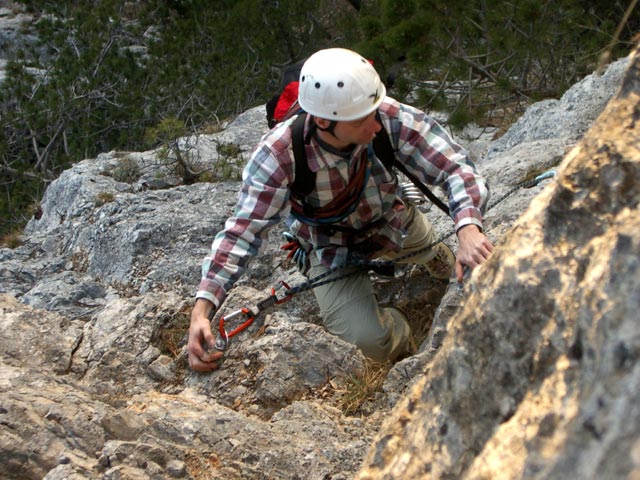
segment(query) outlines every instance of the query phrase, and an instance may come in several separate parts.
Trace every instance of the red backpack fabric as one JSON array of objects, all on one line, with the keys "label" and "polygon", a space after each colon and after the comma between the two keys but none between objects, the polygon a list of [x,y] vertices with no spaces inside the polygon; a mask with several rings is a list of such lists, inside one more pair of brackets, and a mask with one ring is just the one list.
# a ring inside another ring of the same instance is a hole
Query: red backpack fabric
[{"label": "red backpack fabric", "polygon": [[299,90],[299,81],[293,81],[288,84],[281,93],[275,108],[273,117],[278,123],[285,119],[293,104],[297,101]]}]

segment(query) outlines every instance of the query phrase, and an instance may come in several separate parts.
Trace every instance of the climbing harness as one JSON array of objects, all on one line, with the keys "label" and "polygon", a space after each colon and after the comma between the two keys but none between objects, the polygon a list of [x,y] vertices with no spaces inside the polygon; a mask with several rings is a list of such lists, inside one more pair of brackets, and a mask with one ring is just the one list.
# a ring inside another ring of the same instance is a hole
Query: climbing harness
[{"label": "climbing harness", "polygon": [[[223,352],[228,349],[232,337],[248,328],[254,321],[256,317],[266,309],[287,302],[295,295],[351,276],[365,269],[387,275],[392,273],[395,264],[426,252],[455,233],[455,228],[424,248],[396,258],[392,261],[368,260],[362,253],[350,252],[344,265],[331,268],[325,272],[298,285],[291,287],[284,281],[280,281],[280,287],[284,289],[284,293],[279,296],[273,287],[270,295],[252,308],[242,308],[220,318],[218,327],[219,335],[215,342],[215,349]],[[557,174],[554,170],[549,170],[530,180],[520,182],[489,205],[487,211],[493,208],[517,191],[522,188],[532,188],[547,179],[552,178]],[[296,249],[293,244],[296,240],[293,235],[289,234],[284,237],[290,242],[282,248],[290,251],[288,258],[295,256],[296,252],[305,251],[300,248]],[[241,323],[231,331],[227,331],[226,324],[230,320],[240,318]],[[213,310],[208,320],[212,321],[215,313]],[[346,271],[340,273],[341,269]]]}]

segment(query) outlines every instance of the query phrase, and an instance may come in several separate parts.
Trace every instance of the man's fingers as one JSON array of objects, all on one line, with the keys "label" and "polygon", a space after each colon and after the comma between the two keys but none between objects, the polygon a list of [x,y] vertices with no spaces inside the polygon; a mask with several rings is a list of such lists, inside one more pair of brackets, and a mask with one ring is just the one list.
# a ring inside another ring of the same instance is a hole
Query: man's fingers
[{"label": "man's fingers", "polygon": [[462,263],[458,260],[457,262],[456,260],[455,268],[456,278],[459,284],[463,282],[464,274],[464,267]]},{"label": "man's fingers", "polygon": [[206,363],[208,363],[222,359],[224,353],[218,350],[210,350],[205,352],[203,356],[200,357],[200,360]]},{"label": "man's fingers", "polygon": [[472,269],[485,262],[490,256],[494,248],[492,243],[478,229],[463,229],[459,231],[460,248],[458,252],[455,270],[458,283],[463,281],[465,267]]},{"label": "man's fingers", "polygon": [[194,337],[190,337],[187,348],[190,360],[194,359],[198,362],[208,363],[219,360],[223,356],[223,352],[214,349],[215,339],[210,332],[209,335],[205,334],[204,343],[200,341],[200,339],[196,334]]},{"label": "man's fingers", "polygon": [[199,332],[190,331],[187,349],[192,354],[197,358],[201,358],[205,353],[205,349],[204,345],[209,344],[207,345],[212,345],[214,340],[206,343],[206,339],[204,344],[200,341],[200,337]]},{"label": "man's fingers", "polygon": [[205,330],[203,333],[203,341],[204,345],[207,345],[210,350],[211,347],[212,349],[215,344],[215,337],[211,331],[209,328],[209,330]]},{"label": "man's fingers", "polygon": [[203,362],[199,360],[190,358],[189,364],[191,369],[195,371],[205,372],[215,370],[219,368],[219,362],[213,361],[215,362]]},{"label": "man's fingers", "polygon": [[493,246],[490,242],[486,242],[479,245],[474,248],[471,252],[467,252],[467,255],[462,255],[462,263],[472,268],[474,268],[479,265],[486,261],[490,256],[492,252]]},{"label": "man's fingers", "polygon": [[472,256],[472,262],[469,263],[469,266],[473,268],[479,265],[488,259],[490,255],[490,252],[486,250],[482,249],[475,252]]},{"label": "man's fingers", "polygon": [[200,357],[197,356],[192,352],[189,353],[189,365],[193,370],[200,371],[209,371],[214,370],[219,368],[223,356],[223,352],[217,351],[213,351],[211,352],[206,352]]},{"label": "man's fingers", "polygon": [[461,265],[466,266],[472,269],[474,268],[483,262],[485,258],[483,256],[480,252],[472,252],[472,253],[462,256],[462,254],[458,260],[461,264]]},{"label": "man's fingers", "polygon": [[493,250],[494,249],[493,244],[492,244],[488,241],[482,244],[481,250],[485,253],[484,254],[485,259],[487,259],[489,257]]}]

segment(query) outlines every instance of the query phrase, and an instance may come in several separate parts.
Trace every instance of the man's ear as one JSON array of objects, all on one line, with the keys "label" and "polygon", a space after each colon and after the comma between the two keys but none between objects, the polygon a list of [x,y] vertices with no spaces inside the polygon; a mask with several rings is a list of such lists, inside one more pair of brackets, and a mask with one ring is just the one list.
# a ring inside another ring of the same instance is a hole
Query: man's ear
[{"label": "man's ear", "polygon": [[331,121],[329,120],[313,116],[313,120],[319,128],[321,130],[325,130],[330,127]]}]

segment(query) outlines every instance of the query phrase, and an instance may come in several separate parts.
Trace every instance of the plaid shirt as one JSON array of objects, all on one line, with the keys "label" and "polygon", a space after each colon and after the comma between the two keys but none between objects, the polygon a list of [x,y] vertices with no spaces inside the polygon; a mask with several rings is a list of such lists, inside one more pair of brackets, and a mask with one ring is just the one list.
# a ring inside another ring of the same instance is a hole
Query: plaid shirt
[{"label": "plaid shirt", "polygon": [[[369,163],[367,180],[356,210],[338,224],[353,229],[353,234],[306,225],[290,216],[290,185],[294,179],[295,162],[291,146],[291,118],[276,127],[263,137],[243,172],[243,182],[235,212],[226,222],[224,230],[215,235],[210,254],[202,263],[202,278],[196,297],[208,299],[218,308],[228,291],[243,273],[249,260],[257,254],[267,231],[281,221],[286,220],[291,231],[310,246],[323,264],[329,267],[343,265],[350,245],[366,242],[376,245],[378,250],[400,251],[405,231],[402,212],[406,207],[399,195],[398,181],[395,175],[386,170],[369,145],[356,146],[349,158],[320,145],[314,136],[306,147],[309,166],[316,174],[316,188],[305,200],[314,207],[326,205],[348,184],[354,161],[366,153]],[[450,210],[456,229],[469,224],[482,225],[482,213],[489,196],[488,187],[461,146],[454,142],[441,126],[421,111],[387,97],[379,108],[384,129],[389,133],[398,158],[417,178],[426,184],[442,187],[447,194]],[[374,222],[375,228],[366,228]],[[309,128],[310,115],[305,130]]]}]

